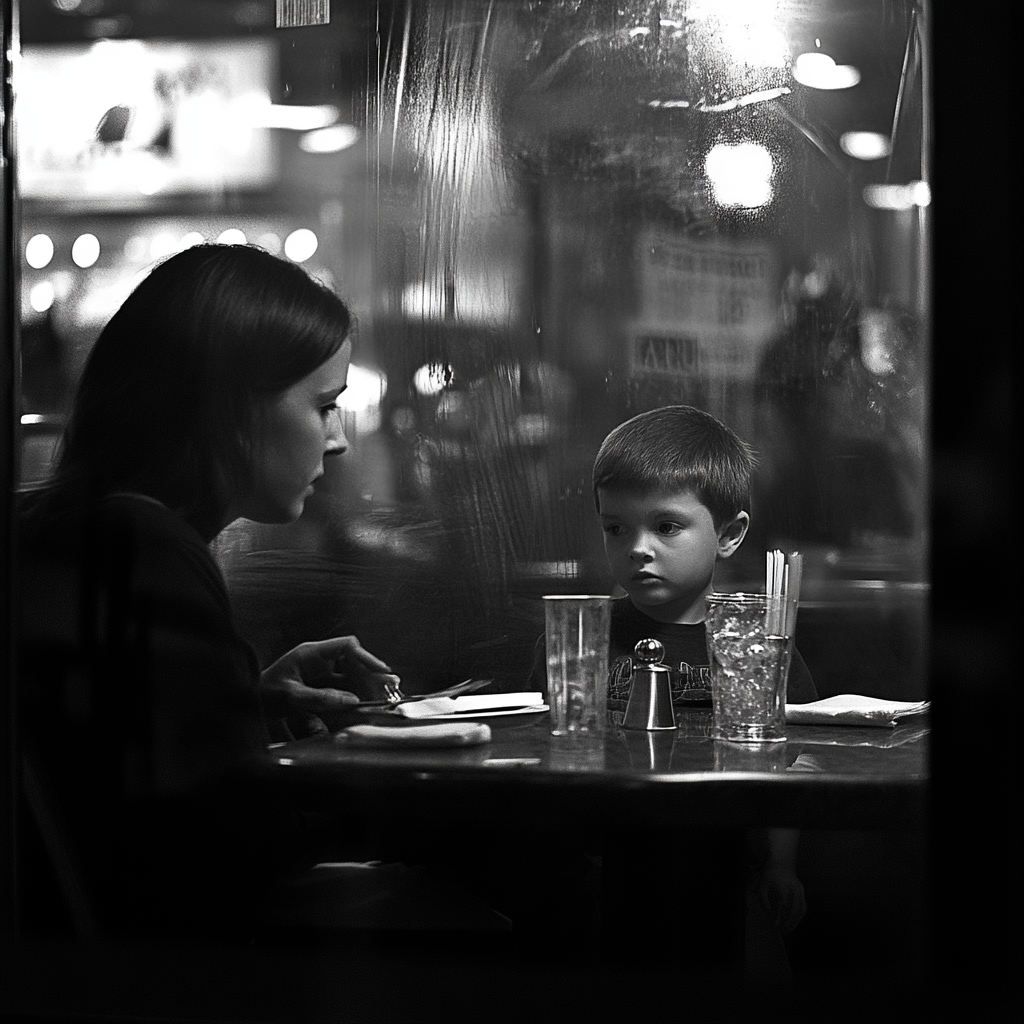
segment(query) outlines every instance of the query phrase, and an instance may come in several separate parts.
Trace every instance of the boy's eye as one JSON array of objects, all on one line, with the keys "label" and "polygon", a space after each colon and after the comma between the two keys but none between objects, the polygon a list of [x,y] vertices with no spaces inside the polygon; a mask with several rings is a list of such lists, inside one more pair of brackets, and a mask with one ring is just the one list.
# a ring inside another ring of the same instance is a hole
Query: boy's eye
[{"label": "boy's eye", "polygon": [[681,531],[682,527],[678,524],[673,522],[663,522],[658,524],[657,530],[660,534],[669,536],[674,535]]},{"label": "boy's eye", "polygon": [[621,524],[606,524],[604,528],[606,533],[612,536],[617,536],[621,534],[622,530]]}]

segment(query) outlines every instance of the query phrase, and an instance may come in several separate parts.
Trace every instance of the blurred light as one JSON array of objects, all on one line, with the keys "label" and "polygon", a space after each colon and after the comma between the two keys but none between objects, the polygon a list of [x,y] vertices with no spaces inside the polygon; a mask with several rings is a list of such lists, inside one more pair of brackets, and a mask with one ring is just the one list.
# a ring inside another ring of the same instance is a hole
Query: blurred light
[{"label": "blurred light", "polygon": [[247,241],[245,233],[240,229],[236,228],[229,228],[224,231],[218,236],[216,241],[221,244],[246,244]]},{"label": "blurred light", "polygon": [[881,133],[863,131],[845,132],[840,139],[840,146],[846,154],[856,159],[865,160],[875,160],[889,155],[891,148],[889,138]]},{"label": "blurred light", "polygon": [[153,162],[145,165],[139,169],[136,187],[140,194],[148,196],[155,194],[168,185],[171,178],[171,173],[169,169],[159,163]]},{"label": "blurred light", "polygon": [[276,255],[281,252],[282,245],[280,237],[275,232],[267,232],[260,235],[256,240],[256,244],[271,254]]},{"label": "blurred light", "polygon": [[299,263],[309,259],[316,251],[318,247],[318,240],[316,235],[311,229],[302,228],[292,231],[284,240],[284,251],[286,256],[293,261]]},{"label": "blurred light", "polygon": [[81,291],[75,296],[71,310],[71,318],[78,327],[93,327],[105,323],[122,304],[136,283],[149,273],[151,267],[147,267],[127,279],[120,269],[105,272],[100,269],[85,279]]},{"label": "blurred light", "polygon": [[70,13],[78,9],[82,5],[82,0],[50,0],[52,6],[61,11]]},{"label": "blurred light", "polygon": [[150,240],[149,245],[149,255],[151,259],[161,259],[177,251],[178,249],[178,239],[175,234],[169,231],[157,232]]},{"label": "blurred light", "polygon": [[828,289],[829,283],[828,275],[819,270],[812,270],[804,277],[802,282],[804,294],[810,298],[815,299],[819,299],[824,296]]},{"label": "blurred light", "polygon": [[203,243],[205,240],[203,234],[197,231],[190,231],[182,236],[178,243],[178,252]]},{"label": "blurred light", "polygon": [[96,236],[90,233],[84,233],[77,238],[73,244],[71,252],[73,262],[78,266],[84,269],[92,266],[98,260],[100,253],[100,245]]},{"label": "blurred light", "polygon": [[454,301],[442,283],[436,280],[428,282],[410,282],[402,289],[401,306],[403,314],[408,317],[478,324],[495,324],[506,323],[511,313],[511,305],[508,291],[488,279],[460,277],[455,281]]},{"label": "blurred light", "polygon": [[754,208],[767,204],[772,198],[771,178],[773,167],[771,155],[765,147],[755,143],[717,144],[710,151],[705,160],[705,171],[710,181],[716,202],[723,206],[731,207]]},{"label": "blurred light", "polygon": [[52,306],[55,298],[55,291],[53,283],[47,280],[39,282],[31,288],[29,296],[29,301],[32,308],[37,312],[43,313]]},{"label": "blurred light", "polygon": [[349,366],[346,390],[338,397],[337,404],[340,409],[355,419],[356,431],[363,434],[372,432],[379,428],[381,420],[381,404],[387,391],[386,377],[381,373],[371,369],[353,364]]},{"label": "blurred light", "polygon": [[37,269],[41,269],[47,266],[52,259],[54,252],[54,244],[47,234],[36,234],[30,238],[25,247],[25,258],[30,267]]},{"label": "blurred light", "polygon": [[414,372],[413,385],[418,394],[429,397],[440,393],[446,385],[446,368],[440,364],[431,364],[422,366]]},{"label": "blurred light", "polygon": [[689,101],[680,99],[661,100],[657,99],[648,101],[648,106],[657,109],[685,109],[690,107]]},{"label": "blurred light", "polygon": [[551,433],[551,422],[549,417],[542,413],[524,413],[516,418],[513,429],[517,441],[526,445],[543,443],[550,439]]},{"label": "blurred light", "polygon": [[707,105],[702,102],[697,105],[696,109],[702,112],[709,113],[725,112],[760,102],[765,102],[792,93],[790,88],[783,86],[763,90],[759,90],[712,105]]},{"label": "blurred light", "polygon": [[852,65],[836,65],[834,59],[826,54],[818,52],[802,53],[795,60],[793,66],[793,77],[803,85],[822,90],[834,90],[852,87],[860,81],[860,72]]},{"label": "blurred light", "polygon": [[861,360],[866,369],[875,376],[886,376],[896,371],[893,357],[895,344],[898,340],[898,330],[887,310],[864,308],[860,314],[860,350]]},{"label": "blurred light", "polygon": [[775,27],[753,20],[745,24],[735,24],[728,27],[723,33],[723,44],[736,60],[754,67],[784,67],[788,64],[790,56],[788,46],[784,37]]},{"label": "blurred light", "polygon": [[922,181],[917,181],[902,185],[868,185],[863,192],[865,203],[874,208],[892,210],[906,210],[915,206],[926,207],[930,205],[931,199],[930,189],[927,183]]},{"label": "blurred light", "polygon": [[140,262],[148,258],[149,249],[149,245],[145,237],[138,235],[133,235],[128,238],[124,245],[124,255],[126,259],[131,262]]},{"label": "blurred light", "polygon": [[790,53],[786,38],[777,26],[777,3],[766,0],[732,0],[727,6],[719,0],[695,0],[686,10],[688,19],[708,21],[723,49],[737,62],[753,67],[784,67],[789,63]]},{"label": "blurred light", "polygon": [[337,121],[339,114],[338,108],[331,105],[307,106],[274,104],[267,102],[266,94],[252,94],[244,99],[244,105],[248,107],[247,116],[250,126],[302,131],[310,131],[330,126]]},{"label": "blurred light", "polygon": [[358,141],[360,133],[356,127],[349,125],[335,125],[328,127],[321,128],[308,132],[299,138],[299,147],[306,152],[320,154],[338,152],[350,147]]}]

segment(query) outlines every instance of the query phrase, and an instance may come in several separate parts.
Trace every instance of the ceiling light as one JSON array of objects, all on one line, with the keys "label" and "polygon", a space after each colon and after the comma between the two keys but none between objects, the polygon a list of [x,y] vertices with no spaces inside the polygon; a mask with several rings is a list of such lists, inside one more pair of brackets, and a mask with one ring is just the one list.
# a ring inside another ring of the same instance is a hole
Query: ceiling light
[{"label": "ceiling light", "polygon": [[852,87],[860,81],[860,71],[851,65],[837,65],[831,56],[819,52],[810,52],[799,55],[794,62],[792,71],[795,79],[805,86],[822,90],[836,90]]},{"label": "ceiling light", "polygon": [[840,147],[847,155],[860,160],[875,160],[889,155],[891,148],[889,137],[880,133],[864,131],[845,132],[840,139]]}]

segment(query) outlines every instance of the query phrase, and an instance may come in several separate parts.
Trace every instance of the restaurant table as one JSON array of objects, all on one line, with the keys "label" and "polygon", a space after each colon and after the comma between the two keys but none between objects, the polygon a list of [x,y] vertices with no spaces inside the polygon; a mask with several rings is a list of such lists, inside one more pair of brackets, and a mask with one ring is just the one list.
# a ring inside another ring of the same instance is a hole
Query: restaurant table
[{"label": "restaurant table", "polygon": [[[759,829],[924,829],[928,818],[929,734],[926,717],[891,728],[864,726],[789,726],[785,743],[733,744],[712,739],[710,709],[681,712],[676,730],[646,732],[609,727],[603,736],[552,736],[546,714],[528,724],[493,727],[490,743],[470,747],[403,749],[357,746],[336,734],[285,743],[272,748],[268,776],[288,800],[310,809],[339,812],[348,820],[414,837],[427,833],[463,837],[448,846],[486,859],[484,835],[493,845],[514,842],[543,868],[549,850],[573,848],[599,854],[602,864],[601,929],[606,950],[624,935],[651,940],[623,944],[642,957],[656,947],[658,957],[675,963],[696,953],[701,964],[738,969],[743,955],[744,837]],[[670,919],[677,924],[672,940],[654,939]],[[693,938],[697,921],[701,940]]]},{"label": "restaurant table", "polygon": [[725,743],[711,739],[711,711],[683,711],[678,729],[648,732],[609,727],[604,736],[551,736],[546,716],[525,726],[495,727],[489,743],[472,747],[403,749],[349,745],[336,734],[279,744],[271,750],[272,779],[311,805],[390,818],[491,822],[521,818],[569,829],[650,824],[716,827],[869,828],[924,827],[927,816],[929,728],[918,719],[892,728],[869,726],[788,726],[786,742],[766,744]]}]

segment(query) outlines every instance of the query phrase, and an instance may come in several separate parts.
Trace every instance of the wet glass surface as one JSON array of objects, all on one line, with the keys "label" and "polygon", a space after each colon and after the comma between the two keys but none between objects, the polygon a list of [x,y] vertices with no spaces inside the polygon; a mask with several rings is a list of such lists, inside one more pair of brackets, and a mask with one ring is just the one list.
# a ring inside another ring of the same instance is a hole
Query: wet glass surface
[{"label": "wet glass surface", "polygon": [[[333,463],[298,524],[282,528],[237,522],[216,547],[246,632],[265,661],[310,637],[353,632],[400,673],[407,693],[430,691],[476,673],[521,689],[542,624],[541,593],[610,591],[589,479],[592,459],[606,431],[633,414],[666,403],[696,404],[724,420],[760,451],[751,533],[717,580],[722,589],[759,583],[765,548],[799,549],[806,556],[804,638],[821,696],[849,688],[830,636],[846,630],[870,665],[857,691],[900,699],[923,697],[928,388],[928,29],[911,0],[786,0],[747,4],[694,0],[438,0],[416,2],[334,4],[329,25],[276,29],[272,3],[141,4],[103,20],[86,5],[23,5],[21,101],[28,109],[99,47],[112,67],[128,57],[140,84],[134,111],[110,89],[94,97],[95,137],[76,154],[70,126],[57,141],[27,121],[21,142],[23,241],[51,237],[55,253],[42,265],[38,241],[23,271],[23,475],[39,477],[90,342],[133,276],[192,232],[213,239],[230,230],[290,254],[341,292],[358,315],[355,364],[344,413],[352,451]],[[199,182],[185,174],[198,123],[248,89],[280,108],[327,110],[324,128],[256,127],[247,159]],[[135,161],[165,174],[117,191],[111,172]],[[888,152],[858,159],[855,132],[877,132]],[[88,234],[99,242],[94,262],[78,240]]]}]

